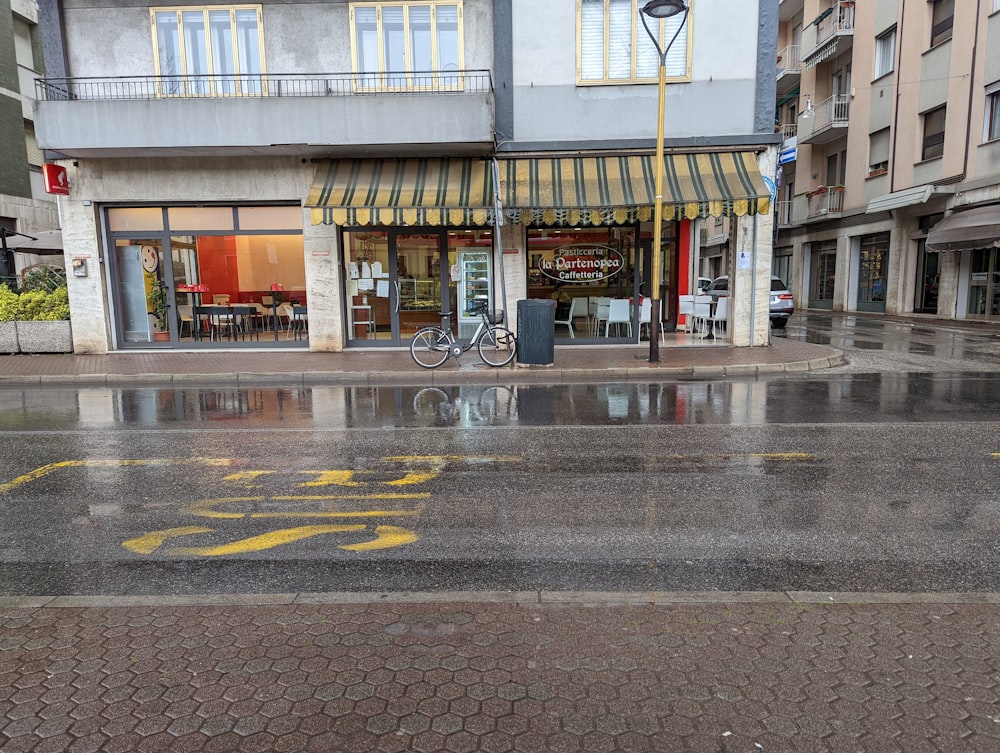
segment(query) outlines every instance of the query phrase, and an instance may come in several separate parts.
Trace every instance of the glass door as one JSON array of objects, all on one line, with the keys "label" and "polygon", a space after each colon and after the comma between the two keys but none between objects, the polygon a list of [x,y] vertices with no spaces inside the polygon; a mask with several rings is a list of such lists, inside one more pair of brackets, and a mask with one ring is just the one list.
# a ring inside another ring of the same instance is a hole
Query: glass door
[{"label": "glass door", "polygon": [[169,266],[164,264],[163,244],[160,238],[144,239],[120,239],[115,241],[115,267],[117,274],[116,293],[120,315],[118,322],[120,327],[119,340],[123,345],[170,341],[172,332],[176,331],[170,293],[172,283]]},{"label": "glass door", "polygon": [[969,319],[994,320],[1000,317],[1000,252],[996,249],[977,249],[972,252],[967,315]]},{"label": "glass door", "polygon": [[926,251],[926,240],[921,238],[918,242],[917,269],[914,308],[915,313],[937,314],[938,305],[938,291],[940,271],[940,254]]},{"label": "glass door", "polygon": [[811,257],[811,276],[809,292],[809,308],[832,309],[836,277],[836,254],[835,245],[828,248],[821,247],[813,250]]}]

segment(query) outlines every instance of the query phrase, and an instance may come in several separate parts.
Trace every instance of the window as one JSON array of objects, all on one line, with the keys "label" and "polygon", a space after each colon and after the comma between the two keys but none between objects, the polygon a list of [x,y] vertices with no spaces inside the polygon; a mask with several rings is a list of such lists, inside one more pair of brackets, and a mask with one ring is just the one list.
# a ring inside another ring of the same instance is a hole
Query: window
[{"label": "window", "polygon": [[896,41],[896,28],[893,29],[877,37],[875,41],[875,55],[874,78],[879,78],[893,71],[894,69],[894,57]]},{"label": "window", "polygon": [[945,133],[946,107],[941,107],[923,114],[923,139],[921,159],[925,161],[943,156]]},{"label": "window", "polygon": [[[640,19],[640,6],[645,0],[580,0],[578,23],[578,83],[616,83],[656,81],[658,76],[659,56]],[[646,19],[652,31],[659,34],[661,48],[671,45],[666,58],[666,75],[673,78],[686,78],[688,74],[688,38],[691,23],[683,23],[686,15],[682,13],[660,21]]]},{"label": "window", "polygon": [[[457,72],[463,68],[461,21],[461,4],[454,2],[387,2],[351,4],[351,41],[354,72],[375,75],[361,77],[362,87],[378,89],[406,89],[436,87],[458,88],[462,82],[458,76],[440,77],[440,72]],[[389,73],[410,75],[384,75]]]},{"label": "window", "polygon": [[159,92],[165,96],[242,96],[260,94],[263,59],[260,6],[256,5],[168,8],[151,8],[154,49],[156,53],[156,74],[162,78]]},{"label": "window", "polygon": [[869,168],[868,177],[874,177],[886,174],[888,170],[888,164],[890,148],[890,129],[886,128],[871,134],[870,133],[869,158]]},{"label": "window", "polygon": [[993,12],[1000,12],[1000,0],[993,0]]},{"label": "window", "polygon": [[1000,81],[986,88],[986,125],[984,139],[986,141],[992,141],[1000,139]]},{"label": "window", "polygon": [[930,45],[932,47],[951,39],[952,35],[954,11],[954,0],[932,0],[932,25]]}]

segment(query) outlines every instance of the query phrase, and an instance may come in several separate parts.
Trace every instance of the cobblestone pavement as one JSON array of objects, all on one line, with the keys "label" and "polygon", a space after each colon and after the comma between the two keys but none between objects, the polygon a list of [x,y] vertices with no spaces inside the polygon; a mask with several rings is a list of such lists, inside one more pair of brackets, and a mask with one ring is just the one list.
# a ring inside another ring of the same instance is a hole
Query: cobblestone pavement
[{"label": "cobblestone pavement", "polygon": [[622,604],[566,600],[409,601],[404,598],[315,603],[199,606],[12,607],[0,606],[0,749],[3,753],[175,751],[308,751],[593,752],[784,753],[906,752],[994,753],[1000,749],[1000,608],[993,597],[906,597],[894,602],[736,594],[695,604],[689,594],[673,603]]}]

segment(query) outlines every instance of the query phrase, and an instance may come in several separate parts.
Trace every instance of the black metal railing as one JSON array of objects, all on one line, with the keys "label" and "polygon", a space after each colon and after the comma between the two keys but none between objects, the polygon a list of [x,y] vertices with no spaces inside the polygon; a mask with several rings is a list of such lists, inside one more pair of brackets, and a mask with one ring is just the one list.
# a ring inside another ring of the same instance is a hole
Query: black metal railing
[{"label": "black metal railing", "polygon": [[198,75],[46,78],[36,79],[36,97],[41,101],[90,100],[146,100],[176,98],[238,98],[350,96],[380,94],[471,94],[493,92],[489,70],[458,70],[366,73],[278,74],[240,75]]}]

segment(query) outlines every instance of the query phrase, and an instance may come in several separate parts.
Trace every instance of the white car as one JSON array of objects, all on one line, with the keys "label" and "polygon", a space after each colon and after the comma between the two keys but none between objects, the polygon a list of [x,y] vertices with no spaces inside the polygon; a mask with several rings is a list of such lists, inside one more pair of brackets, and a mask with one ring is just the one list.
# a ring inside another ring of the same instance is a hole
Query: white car
[{"label": "white car", "polygon": [[[784,329],[788,320],[794,312],[794,297],[785,284],[779,277],[772,275],[771,280],[770,305],[770,321],[772,326],[777,329]],[[715,278],[704,292],[716,298],[728,295],[729,277],[724,275]]]}]

